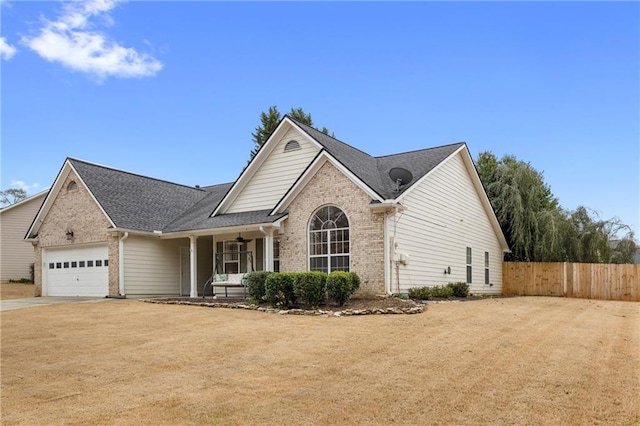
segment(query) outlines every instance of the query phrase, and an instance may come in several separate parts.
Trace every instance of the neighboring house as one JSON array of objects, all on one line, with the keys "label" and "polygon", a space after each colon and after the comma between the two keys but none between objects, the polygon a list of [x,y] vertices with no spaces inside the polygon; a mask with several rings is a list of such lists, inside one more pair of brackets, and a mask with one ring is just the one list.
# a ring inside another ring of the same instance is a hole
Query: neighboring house
[{"label": "neighboring house", "polygon": [[17,280],[31,277],[30,265],[35,262],[35,253],[33,245],[25,242],[24,237],[45,198],[48,191],[43,191],[0,210],[0,281],[5,282],[11,280]]},{"label": "neighboring house", "polygon": [[500,293],[502,281],[502,258],[508,247],[465,144],[461,143],[376,158],[286,116],[235,182],[205,187],[190,187],[142,176],[70,158],[66,160],[26,237],[36,245],[36,282],[43,295],[199,295],[212,272],[243,273],[252,270],[307,271],[351,270],[362,278],[360,294],[406,293],[412,286],[441,285],[453,281],[467,281],[475,293]]}]

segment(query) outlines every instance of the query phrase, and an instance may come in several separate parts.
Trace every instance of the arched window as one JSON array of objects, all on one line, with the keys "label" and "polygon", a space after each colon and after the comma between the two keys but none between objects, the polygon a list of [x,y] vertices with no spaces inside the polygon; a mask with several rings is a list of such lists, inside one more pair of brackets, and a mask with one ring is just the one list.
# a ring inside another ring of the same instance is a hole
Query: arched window
[{"label": "arched window", "polygon": [[72,191],[77,189],[77,183],[74,181],[70,181],[67,187],[67,188],[68,191]]},{"label": "arched window", "polygon": [[349,222],[347,217],[343,211],[337,207],[333,206],[326,206],[317,210],[312,216],[309,226],[309,269],[312,271],[320,271],[328,273],[335,271],[349,271],[350,259],[350,249]]}]

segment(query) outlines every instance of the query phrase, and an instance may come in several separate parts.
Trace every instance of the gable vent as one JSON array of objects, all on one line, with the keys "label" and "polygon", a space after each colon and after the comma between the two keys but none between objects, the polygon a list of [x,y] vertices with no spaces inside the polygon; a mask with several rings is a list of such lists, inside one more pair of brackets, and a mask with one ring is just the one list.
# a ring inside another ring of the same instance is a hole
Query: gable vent
[{"label": "gable vent", "polygon": [[291,140],[287,142],[284,148],[284,152],[294,151],[295,150],[299,150],[300,148],[300,144],[295,140]]}]

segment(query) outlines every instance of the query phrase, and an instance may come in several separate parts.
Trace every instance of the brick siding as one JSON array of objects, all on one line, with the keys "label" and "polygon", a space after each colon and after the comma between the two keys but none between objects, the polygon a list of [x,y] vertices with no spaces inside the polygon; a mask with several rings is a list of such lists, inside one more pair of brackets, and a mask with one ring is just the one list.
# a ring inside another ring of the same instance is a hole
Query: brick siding
[{"label": "brick siding", "polygon": [[[42,249],[69,247],[98,243],[107,244],[109,253],[109,293],[113,295],[118,294],[119,283],[118,262],[118,236],[109,236],[108,231],[110,223],[87,189],[72,171],[64,182],[62,188],[57,195],[38,232],[38,243],[36,249],[36,264],[41,266],[35,268],[36,295],[42,295]],[[76,181],[77,189],[73,190],[67,190],[68,184],[72,181]],[[67,229],[73,230],[74,236],[73,240],[68,240],[66,234]]]},{"label": "brick siding", "polygon": [[284,225],[284,234],[280,236],[281,271],[306,271],[308,267],[308,227],[312,214],[319,208],[326,205],[334,205],[343,210],[349,219],[350,231],[350,270],[358,274],[362,282],[358,294],[365,296],[385,294],[384,275],[384,215],[380,213],[373,213],[369,207],[371,198],[333,165],[326,162],[296,198],[292,202],[288,209],[289,215]]}]

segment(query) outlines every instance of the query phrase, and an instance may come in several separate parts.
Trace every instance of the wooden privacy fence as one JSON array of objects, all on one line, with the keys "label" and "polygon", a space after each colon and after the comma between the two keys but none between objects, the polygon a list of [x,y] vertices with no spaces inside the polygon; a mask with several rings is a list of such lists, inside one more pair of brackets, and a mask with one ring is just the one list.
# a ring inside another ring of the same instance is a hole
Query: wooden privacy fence
[{"label": "wooden privacy fence", "polygon": [[629,301],[640,301],[640,264],[600,264],[578,263],[545,263],[523,262],[503,262],[503,279],[502,294],[550,296],[560,296],[578,298]]}]

